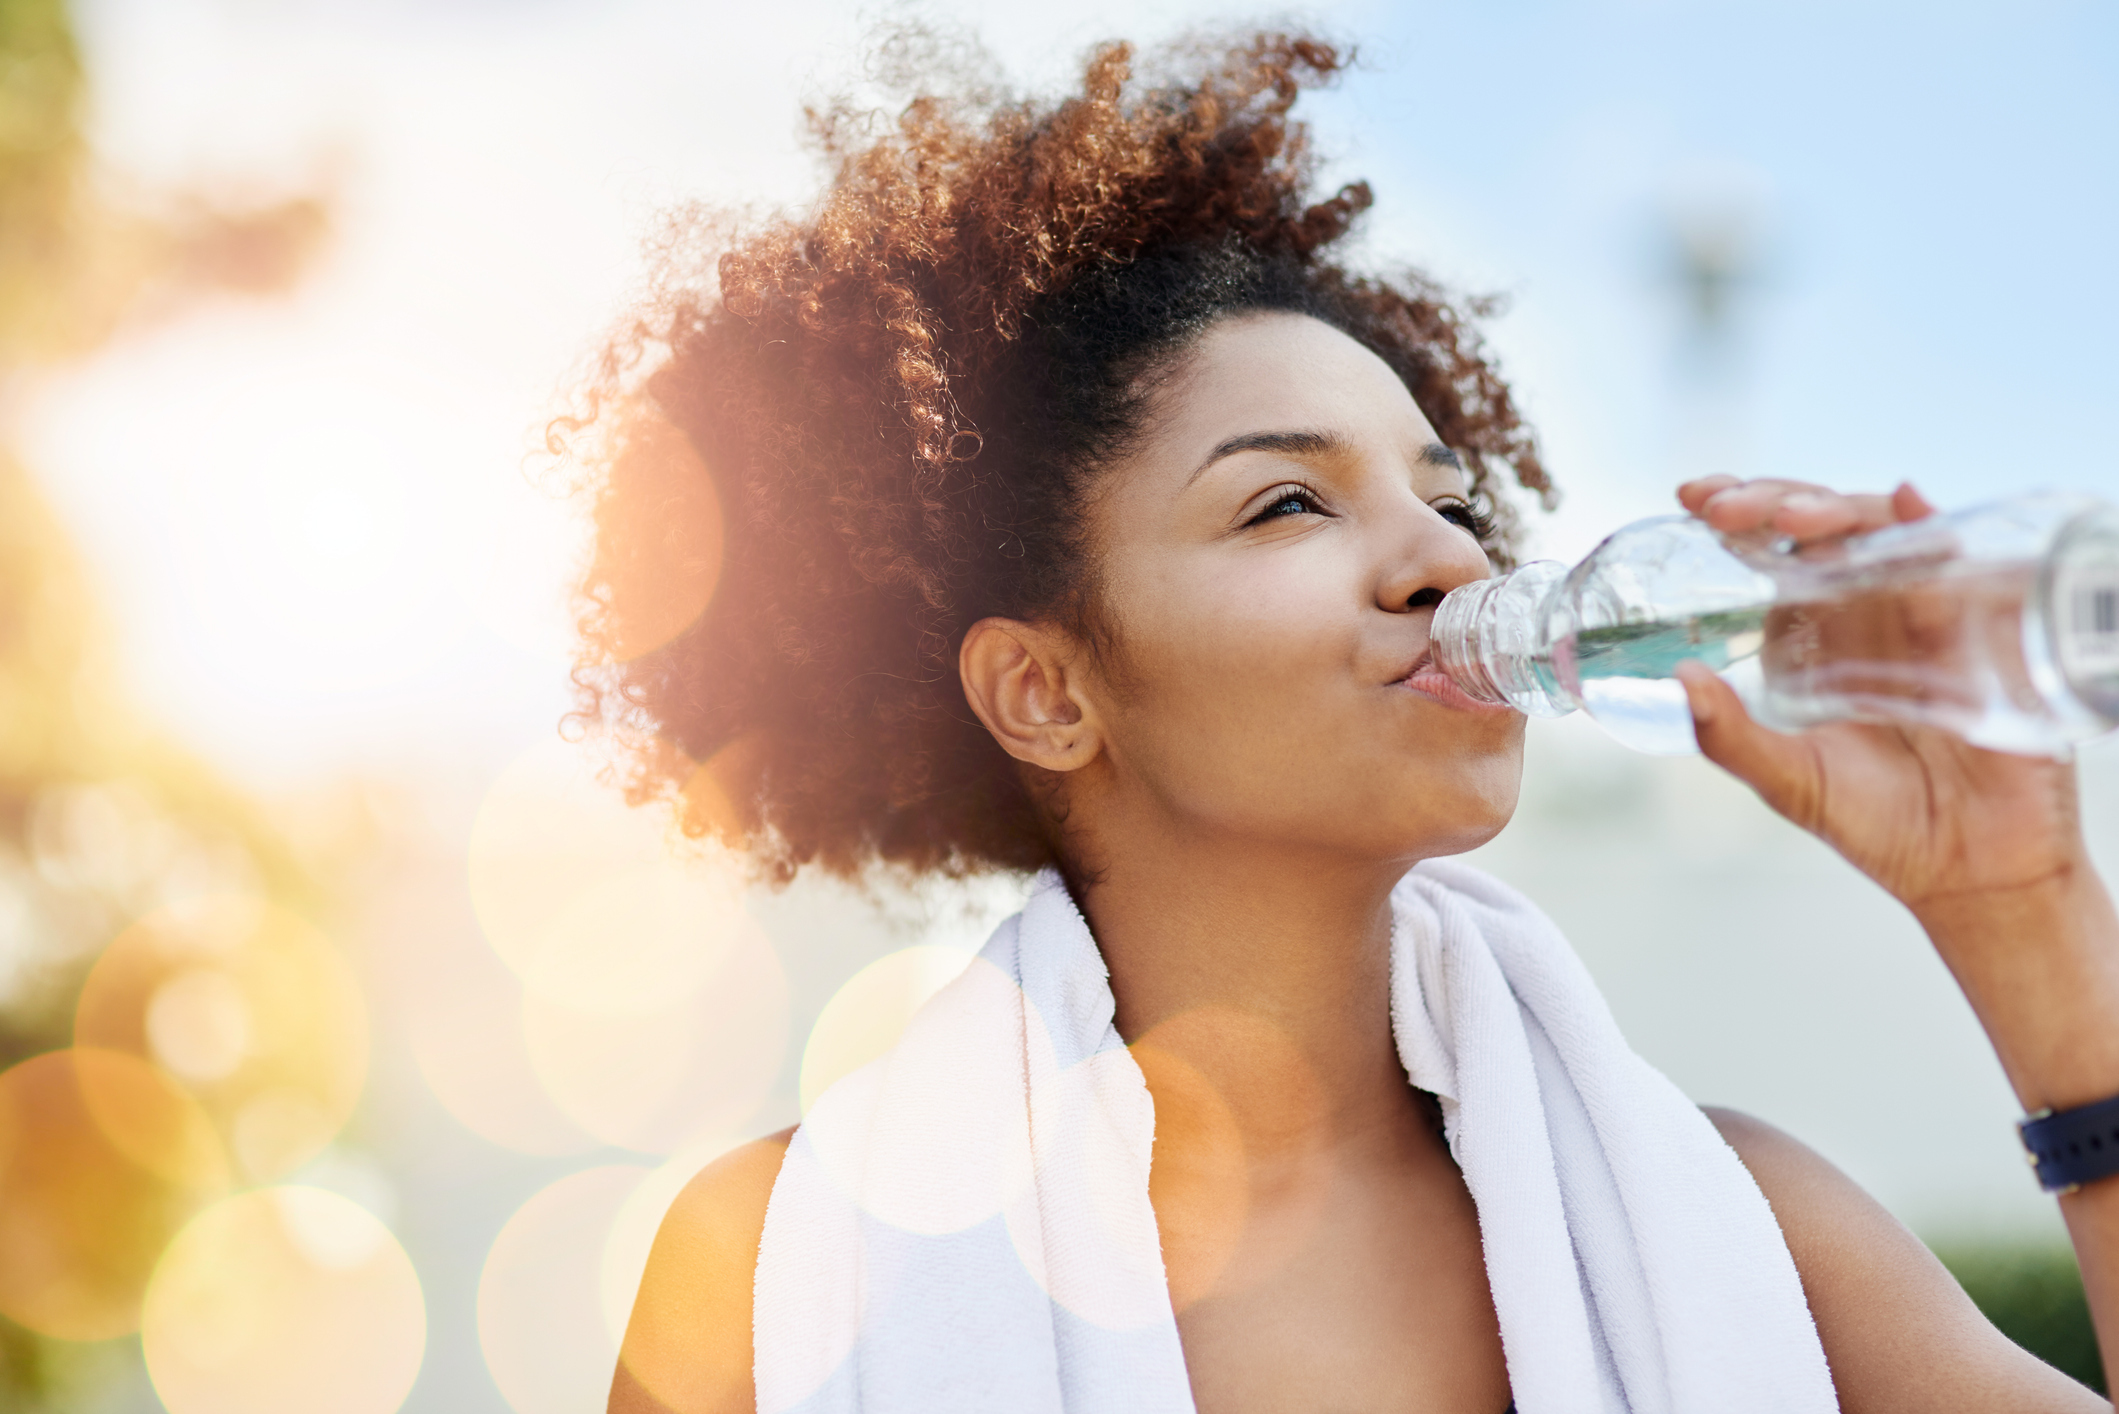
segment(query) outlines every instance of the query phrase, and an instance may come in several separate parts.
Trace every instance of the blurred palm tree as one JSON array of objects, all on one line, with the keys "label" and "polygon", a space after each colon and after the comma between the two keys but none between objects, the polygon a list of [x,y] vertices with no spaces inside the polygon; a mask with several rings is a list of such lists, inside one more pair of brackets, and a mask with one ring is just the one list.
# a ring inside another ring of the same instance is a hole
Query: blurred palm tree
[{"label": "blurred palm tree", "polygon": [[[123,700],[84,572],[26,468],[12,451],[7,418],[27,373],[91,354],[130,326],[162,320],[211,293],[269,295],[289,288],[310,264],[329,229],[327,200],[315,193],[238,209],[192,193],[143,192],[98,169],[83,132],[88,82],[63,0],[0,0],[0,1068],[69,1043],[74,999],[91,961],[119,928],[173,894],[228,886],[312,912],[324,897],[314,867],[293,852],[256,806],[150,730]],[[49,1408],[99,1362],[92,1353],[50,1341],[0,1315],[0,1409]]]}]

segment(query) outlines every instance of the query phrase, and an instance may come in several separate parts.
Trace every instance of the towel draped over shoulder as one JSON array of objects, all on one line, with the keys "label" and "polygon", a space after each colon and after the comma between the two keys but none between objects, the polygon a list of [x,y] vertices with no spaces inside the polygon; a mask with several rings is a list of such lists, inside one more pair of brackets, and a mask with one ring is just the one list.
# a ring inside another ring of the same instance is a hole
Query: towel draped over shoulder
[{"label": "towel draped over shoulder", "polygon": [[[769,1202],[755,1281],[754,1345],[760,1414],[1191,1414],[1193,1405],[1148,1190],[1155,1112],[1143,1077],[1113,1025],[1114,1002],[1103,958],[1063,882],[1049,870],[961,976],[916,1013],[895,1049],[820,1096],[792,1140]],[[1626,1045],[1592,979],[1551,921],[1515,891],[1459,862],[1426,861],[1395,888],[1390,1015],[1408,1083],[1439,1096],[1449,1143],[1474,1200],[1516,1408],[1522,1414],[1822,1414],[1838,1409],[1821,1347],[1782,1235],[1758,1187],[1700,1110]]]}]

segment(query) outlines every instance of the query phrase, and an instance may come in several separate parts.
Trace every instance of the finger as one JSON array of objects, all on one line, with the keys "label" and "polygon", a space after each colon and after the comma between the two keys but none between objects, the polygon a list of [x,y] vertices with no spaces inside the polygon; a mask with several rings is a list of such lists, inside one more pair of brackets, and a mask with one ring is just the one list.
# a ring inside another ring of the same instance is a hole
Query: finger
[{"label": "finger", "polygon": [[1861,528],[1863,517],[1848,497],[1821,492],[1797,492],[1782,498],[1771,516],[1771,526],[1781,534],[1792,536],[1801,543],[1848,535]]},{"label": "finger", "polygon": [[1879,495],[1856,495],[1828,492],[1800,491],[1784,496],[1772,519],[1773,529],[1804,543],[1856,534],[1885,527],[1898,521],[1892,498]]},{"label": "finger", "polygon": [[1718,492],[1736,487],[1741,484],[1738,478],[1723,473],[1688,481],[1680,485],[1677,490],[1678,499],[1687,511],[1698,515],[1707,501]]},{"label": "finger", "polygon": [[1936,508],[1927,499],[1911,482],[1902,482],[1892,494],[1891,503],[1896,519],[1903,522],[1923,519],[1935,513]]},{"label": "finger", "polygon": [[1724,476],[1691,482],[1679,494],[1691,510],[1723,533],[1742,535],[1770,530],[1805,544],[1879,529],[1900,520],[1896,496],[1843,493],[1815,484],[1783,479],[1766,479],[1738,483]]},{"label": "finger", "polygon": [[1785,497],[1799,493],[1832,495],[1825,487],[1776,478],[1730,484],[1709,494],[1694,512],[1718,530],[1731,534],[1748,534],[1769,528]]},{"label": "finger", "polygon": [[1764,728],[1753,721],[1737,693],[1704,664],[1695,660],[1680,664],[1675,673],[1685,688],[1694,719],[1695,734],[1703,755],[1750,785],[1770,807],[1809,829],[1820,797],[1815,756],[1801,738]]}]

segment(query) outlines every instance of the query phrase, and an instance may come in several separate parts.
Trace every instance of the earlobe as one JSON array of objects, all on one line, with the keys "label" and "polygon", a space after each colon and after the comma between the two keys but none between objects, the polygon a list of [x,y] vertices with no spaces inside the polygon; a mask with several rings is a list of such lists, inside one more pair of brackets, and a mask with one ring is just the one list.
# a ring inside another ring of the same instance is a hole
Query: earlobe
[{"label": "earlobe", "polygon": [[1094,758],[1101,744],[1092,713],[1080,697],[1069,643],[1063,634],[1045,626],[997,617],[978,621],[966,634],[959,656],[959,673],[967,700],[995,740],[1014,758],[1052,771],[1073,771]]}]

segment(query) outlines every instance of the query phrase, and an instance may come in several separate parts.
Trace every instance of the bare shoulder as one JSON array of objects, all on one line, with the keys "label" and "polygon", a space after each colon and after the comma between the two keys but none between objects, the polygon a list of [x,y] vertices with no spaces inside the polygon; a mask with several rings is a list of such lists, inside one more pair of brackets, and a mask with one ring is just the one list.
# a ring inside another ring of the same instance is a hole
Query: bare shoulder
[{"label": "bare shoulder", "polygon": [[2102,1398],[2019,1349],[1991,1326],[1926,1247],[1862,1189],[1809,1147],[1763,1121],[1732,1110],[1705,1106],[1704,1112],[1747,1167],[1775,1213],[1799,1272],[1844,1409],[1850,1414],[1944,1414],[1959,1410],[2006,1414],[2083,1414],[2111,1409]]},{"label": "bare shoulder", "polygon": [[672,1203],[657,1233],[624,1340],[609,1404],[610,1414],[748,1414],[756,1408],[752,1377],[752,1284],[767,1205],[793,1130],[789,1129],[732,1150],[699,1172]]}]

